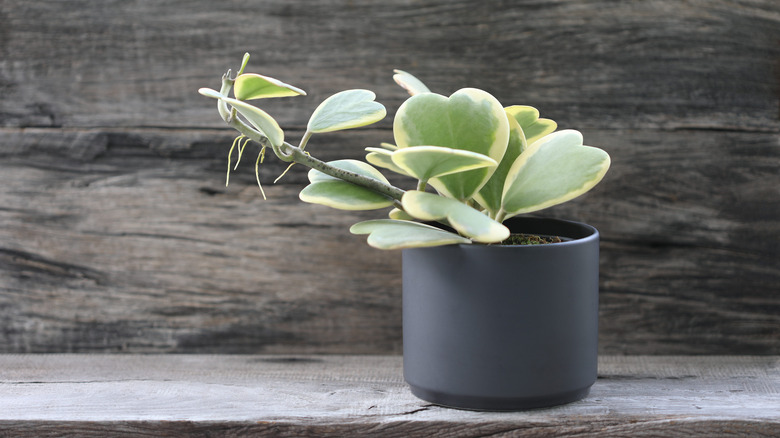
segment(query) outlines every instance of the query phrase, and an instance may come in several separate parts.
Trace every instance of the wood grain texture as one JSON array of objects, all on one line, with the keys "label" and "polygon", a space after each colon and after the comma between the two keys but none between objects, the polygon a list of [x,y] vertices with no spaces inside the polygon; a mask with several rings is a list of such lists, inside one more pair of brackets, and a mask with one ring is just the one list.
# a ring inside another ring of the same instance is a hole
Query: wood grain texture
[{"label": "wood grain texture", "polygon": [[[220,130],[183,131],[158,129],[123,131],[81,130],[54,138],[44,129],[20,132],[0,164],[4,204],[0,212],[0,258],[3,271],[3,344],[6,352],[91,351],[284,352],[375,353],[400,351],[400,253],[374,251],[346,231],[351,223],[380,213],[346,213],[300,203],[296,194],[305,176],[304,169],[293,169],[282,185],[270,185],[283,166],[271,161],[262,171],[269,199],[264,202],[253,181],[250,158],[234,175],[231,187],[223,187],[228,134]],[[776,293],[780,278],[777,265],[779,224],[777,158],[766,152],[777,146],[760,133],[648,134],[640,132],[594,131],[585,133],[609,149],[616,164],[604,183],[585,198],[551,210],[550,215],[587,221],[602,229],[601,350],[608,353],[770,353],[778,350],[780,311]],[[379,140],[383,130],[357,132],[357,140],[346,134],[331,136],[337,146],[313,143],[327,158],[346,143]],[[74,148],[87,138],[93,149]],[[688,146],[696,142],[706,143],[708,151]],[[699,162],[697,172],[687,169],[690,162]],[[651,144],[649,148],[634,147],[631,142]],[[720,189],[703,197],[714,185]]]},{"label": "wood grain texture", "polygon": [[462,86],[476,86],[495,93],[505,104],[534,103],[547,116],[578,128],[631,127],[698,128],[778,130],[778,59],[780,55],[780,8],[774,0],[699,0],[683,2],[668,0],[615,2],[605,0],[536,2],[425,0],[318,1],[256,0],[247,2],[171,1],[152,4],[142,1],[77,1],[1,1],[0,80],[5,97],[0,104],[1,126],[221,126],[205,99],[193,92],[203,86],[219,87],[219,76],[229,67],[236,69],[245,50],[254,53],[251,67],[309,90],[311,97],[270,104],[283,125],[300,124],[323,97],[346,88],[366,87],[376,91],[380,100],[395,109],[404,97],[389,78],[394,67],[413,72],[435,89],[448,94]]},{"label": "wood grain texture", "polygon": [[129,355],[6,355],[1,357],[0,432],[17,436],[101,436],[117,434],[128,436],[191,434],[229,436],[269,434],[276,436],[356,436],[377,435],[394,437],[421,436],[447,437],[506,436],[774,436],[780,423],[780,360],[776,357],[600,357],[599,378],[587,399],[560,407],[513,413],[459,411],[430,405],[413,397],[402,380],[400,356],[218,356],[184,355],[145,356]]},{"label": "wood grain texture", "polygon": [[[71,157],[61,143],[21,147],[25,152],[2,158],[4,204],[0,212],[2,284],[2,346],[8,351],[171,351],[235,353],[295,351],[342,352],[400,351],[400,254],[372,250],[359,238],[348,234],[348,223],[370,217],[364,213],[349,214],[300,203],[297,197],[298,183],[267,187],[268,201],[263,201],[251,171],[240,169],[228,190],[224,186],[224,152],[232,139],[223,132],[151,132],[127,141],[125,133],[75,134],[97,138],[91,158]],[[272,181],[285,167],[271,165],[262,172]],[[305,178],[305,173],[292,172],[290,180]],[[176,139],[154,146],[156,139]]]},{"label": "wood grain texture", "polygon": [[[486,88],[507,104],[530,103],[564,127],[583,130],[587,143],[601,146],[612,155],[614,165],[602,184],[587,196],[543,214],[588,222],[602,230],[600,349],[610,354],[780,354],[780,44],[780,4],[773,1],[563,1],[549,2],[383,1],[119,2],[0,0],[0,352],[376,353],[400,353],[400,254],[372,250],[346,230],[355,221],[376,217],[373,213],[345,213],[300,203],[296,194],[305,180],[305,169],[295,168],[280,184],[270,185],[285,166],[270,158],[260,173],[270,200],[263,202],[253,180],[253,155],[246,158],[225,189],[226,152],[233,134],[220,125],[213,103],[194,92],[201,86],[216,87],[225,67],[236,67],[244,50],[253,53],[250,67],[307,89],[310,97],[269,101],[267,107],[296,141],[312,109],[330,93],[355,86],[373,89],[392,114],[405,95],[390,79],[391,68],[408,69],[445,94],[465,85]],[[360,158],[362,147],[391,140],[390,117],[373,128],[314,137],[308,150],[323,159]]]}]

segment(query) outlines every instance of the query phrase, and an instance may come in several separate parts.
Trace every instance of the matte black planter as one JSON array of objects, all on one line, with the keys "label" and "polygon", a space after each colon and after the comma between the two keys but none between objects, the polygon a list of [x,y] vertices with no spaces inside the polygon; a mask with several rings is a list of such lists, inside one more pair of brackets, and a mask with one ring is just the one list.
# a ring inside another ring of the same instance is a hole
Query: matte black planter
[{"label": "matte black planter", "polygon": [[585,397],[597,376],[599,234],[595,228],[581,223],[535,218],[514,218],[504,223],[515,233],[555,235],[569,240],[560,243],[530,246],[460,245],[403,250],[403,327],[404,377],[416,396],[432,403],[457,408],[481,410],[519,410],[565,404]]}]

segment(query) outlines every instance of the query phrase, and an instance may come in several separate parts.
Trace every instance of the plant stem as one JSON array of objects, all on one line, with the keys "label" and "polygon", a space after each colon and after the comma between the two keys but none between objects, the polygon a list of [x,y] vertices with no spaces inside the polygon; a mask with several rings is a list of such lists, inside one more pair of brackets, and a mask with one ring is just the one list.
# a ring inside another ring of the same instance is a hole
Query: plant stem
[{"label": "plant stem", "polygon": [[313,133],[311,132],[307,129],[302,138],[300,142],[298,147],[302,150],[305,150],[307,144]]},{"label": "plant stem", "polygon": [[[300,148],[285,142],[279,146],[272,145],[265,136],[242,121],[228,110],[227,104],[220,99],[219,103],[220,115],[227,124],[251,140],[265,146],[271,146],[279,159],[286,162],[295,162],[320,171],[326,174],[360,186],[399,201],[404,194],[404,190],[378,180],[338,168],[313,157],[305,152]],[[233,81],[230,77],[230,71],[223,78],[221,93],[226,95],[232,86]]]},{"label": "plant stem", "polygon": [[404,194],[403,190],[375,179],[364,176],[357,173],[344,170],[330,165],[322,161],[307,154],[299,148],[285,143],[285,145],[292,155],[292,160],[306,166],[320,171],[326,174],[360,186],[399,201]]},{"label": "plant stem", "polygon": [[[268,139],[256,130],[249,126],[237,117],[235,109],[229,110],[226,102],[220,99],[218,103],[219,114],[227,124],[248,138],[266,147],[270,145],[279,159],[286,162],[295,162],[320,171],[331,176],[366,188],[375,192],[392,198],[396,207],[401,208],[400,200],[405,191],[399,188],[365,176],[338,168],[313,157],[303,150],[312,134],[307,130],[301,142],[301,148],[285,142],[279,146],[271,144]],[[222,78],[220,93],[227,96],[235,81],[231,76],[231,70],[228,70]],[[244,58],[239,74],[242,72],[248,60],[248,53]]]},{"label": "plant stem", "polygon": [[[222,84],[220,90],[220,94],[227,96],[231,89],[235,81],[230,77],[232,73],[230,69],[222,76]],[[226,102],[221,99],[218,99],[217,104],[218,110],[220,115],[227,123],[229,119],[235,118],[235,111],[231,114]]]}]

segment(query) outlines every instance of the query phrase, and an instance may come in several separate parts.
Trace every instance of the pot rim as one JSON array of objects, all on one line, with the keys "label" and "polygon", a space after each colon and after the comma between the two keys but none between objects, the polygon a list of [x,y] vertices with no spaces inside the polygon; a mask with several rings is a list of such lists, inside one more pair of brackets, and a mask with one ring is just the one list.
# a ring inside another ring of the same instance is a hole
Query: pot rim
[{"label": "pot rim", "polygon": [[[540,245],[517,245],[483,244],[477,243],[456,245],[465,248],[524,248],[527,250],[532,248],[555,247],[559,247],[586,244],[594,240],[598,241],[600,237],[598,230],[594,227],[583,222],[560,219],[556,218],[529,216],[517,216],[506,220],[504,223],[512,232],[520,232],[528,234],[534,234],[553,235],[567,238],[572,240],[566,240],[561,242],[547,243]],[[518,227],[530,227],[532,230],[519,230]],[[548,232],[549,229],[554,229],[559,231],[552,232]]]}]

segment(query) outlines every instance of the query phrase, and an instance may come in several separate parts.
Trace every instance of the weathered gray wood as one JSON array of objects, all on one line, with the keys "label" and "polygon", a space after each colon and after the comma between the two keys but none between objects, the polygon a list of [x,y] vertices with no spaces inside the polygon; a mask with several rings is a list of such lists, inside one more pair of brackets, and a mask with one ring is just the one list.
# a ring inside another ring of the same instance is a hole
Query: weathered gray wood
[{"label": "weathered gray wood", "polygon": [[[201,86],[216,87],[225,67],[236,66],[245,50],[253,53],[250,67],[306,88],[310,97],[269,101],[267,105],[295,141],[312,108],[330,93],[349,87],[372,88],[392,112],[406,95],[389,80],[392,67],[408,69],[445,94],[465,85],[487,88],[506,103],[531,103],[565,127],[583,130],[587,143],[603,146],[614,158],[607,179],[587,197],[543,214],[591,222],[602,231],[601,351],[616,354],[780,354],[780,129],[777,74],[780,34],[780,4],[774,1],[578,1],[537,2],[280,0],[243,2],[43,1],[0,0],[0,352],[400,353],[400,254],[373,251],[346,231],[350,223],[375,216],[371,213],[343,213],[298,203],[296,193],[305,179],[304,169],[294,169],[277,187],[270,184],[285,166],[270,158],[261,173],[270,200],[262,202],[253,181],[253,156],[248,156],[224,189],[225,155],[233,133],[221,127],[212,102],[194,92]],[[392,139],[389,118],[372,129],[315,137],[309,149],[322,159],[361,157],[361,147]]]},{"label": "weathered gray wood", "polygon": [[[299,203],[296,193],[305,178],[305,169],[295,167],[280,186],[270,184],[285,166],[271,160],[261,169],[269,200],[263,201],[253,179],[253,157],[248,158],[224,188],[225,153],[232,136],[223,130],[80,130],[53,137],[47,129],[5,130],[10,138],[0,161],[0,243],[2,323],[0,348],[7,352],[57,352],[117,351],[144,352],[295,352],[368,353],[400,352],[400,254],[375,251],[347,231],[350,224],[380,213],[347,213]],[[591,222],[602,231],[601,350],[608,353],[774,353],[780,348],[780,305],[776,294],[780,278],[777,241],[780,229],[778,156],[771,151],[776,145],[758,133],[647,133],[628,131],[592,131],[584,133],[613,154],[614,170],[593,193],[547,214]],[[360,145],[381,142],[384,130],[366,130],[316,139],[310,149],[330,159],[347,144]],[[707,145],[707,150],[687,147],[697,141]],[[348,156],[361,157],[359,145]],[[694,161],[701,171],[687,170]],[[631,143],[652,144],[648,149]]]},{"label": "weathered gray wood", "polygon": [[579,128],[642,127],[778,130],[778,93],[776,64],[780,51],[780,7],[775,0],[701,0],[682,2],[674,0],[517,2],[456,0],[398,1],[348,1],[256,0],[234,4],[183,0],[160,2],[128,1],[46,1],[4,0],[0,4],[0,85],[4,95],[0,105],[0,126],[220,126],[205,98],[194,93],[201,86],[219,86],[219,77],[229,65],[235,69],[245,51],[255,53],[251,67],[309,90],[312,97],[269,103],[284,125],[297,124],[327,95],[351,86],[375,89],[380,99],[394,109],[404,97],[390,79],[393,67],[412,71],[446,94],[464,86],[476,86],[496,93],[506,104],[534,103],[548,116]]},{"label": "weathered gray wood", "polygon": [[780,357],[601,357],[599,378],[587,399],[561,407],[515,413],[468,412],[437,407],[414,398],[403,383],[400,356],[224,356],[176,355],[153,356],[57,355],[0,356],[0,432],[16,436],[102,436],[118,433],[130,436],[190,433],[236,436],[249,433],[283,436],[431,436],[440,437],[497,435],[510,436],[775,436],[780,425]]}]

